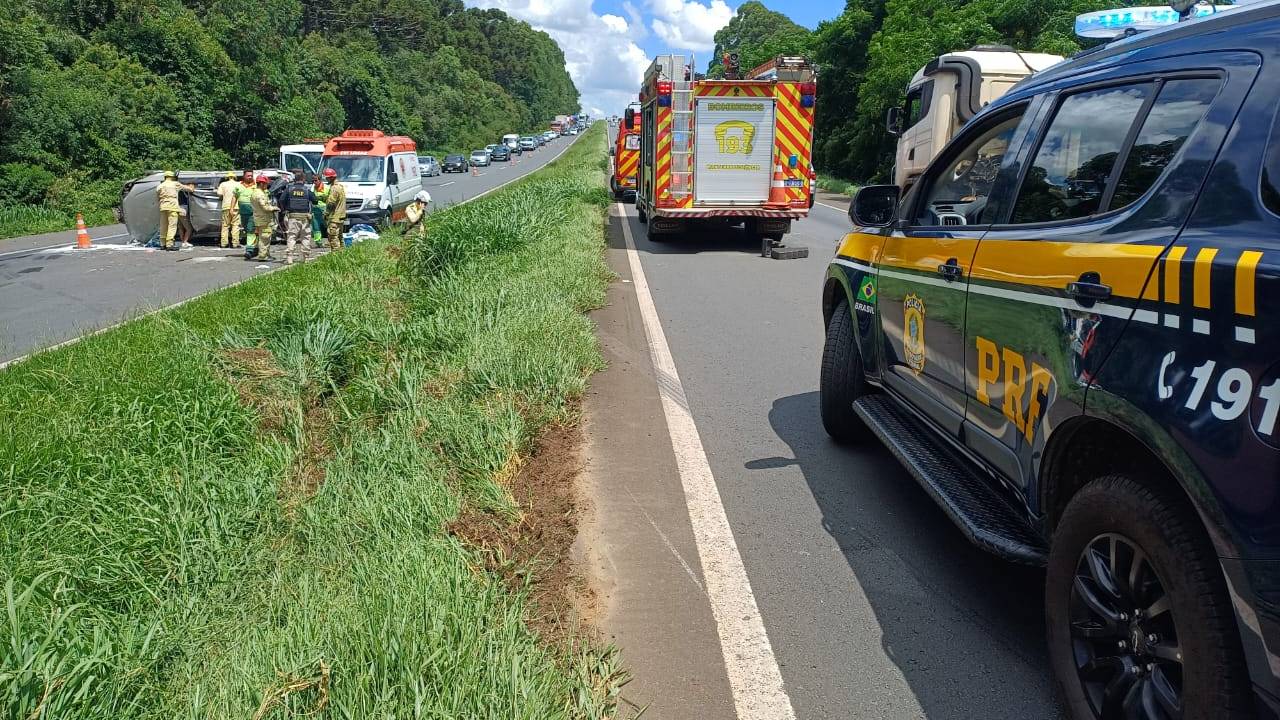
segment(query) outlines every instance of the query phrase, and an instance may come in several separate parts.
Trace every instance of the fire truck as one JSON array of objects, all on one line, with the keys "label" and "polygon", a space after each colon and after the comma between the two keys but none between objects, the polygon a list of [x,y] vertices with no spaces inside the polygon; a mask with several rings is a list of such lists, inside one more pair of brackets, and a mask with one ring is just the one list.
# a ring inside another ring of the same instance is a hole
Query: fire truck
[{"label": "fire truck", "polygon": [[611,169],[610,188],[616,198],[621,199],[627,192],[635,192],[639,165],[641,138],[640,129],[643,125],[643,120],[638,114],[641,108],[639,103],[633,103],[628,109],[632,116],[631,126],[620,126],[616,134],[614,144],[610,149],[611,161]]},{"label": "fire truck", "polygon": [[738,73],[734,56],[726,56],[726,79],[695,79],[692,57],[662,54],[648,66],[639,96],[641,111],[627,110],[621,130],[640,128],[640,166],[636,203],[640,222],[647,224],[648,239],[659,243],[666,236],[685,231],[692,223],[713,221],[743,224],[748,234],[760,240],[764,255],[789,232],[792,222],[808,215],[816,83],[816,68],[803,57],[778,57],[746,73]]}]

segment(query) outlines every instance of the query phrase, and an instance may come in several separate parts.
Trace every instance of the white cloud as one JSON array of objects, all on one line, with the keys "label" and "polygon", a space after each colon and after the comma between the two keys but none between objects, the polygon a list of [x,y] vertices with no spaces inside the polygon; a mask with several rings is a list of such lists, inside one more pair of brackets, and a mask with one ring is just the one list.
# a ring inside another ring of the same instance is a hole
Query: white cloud
[{"label": "white cloud", "polygon": [[714,47],[714,34],[726,25],[734,14],[734,10],[723,0],[712,0],[706,4],[692,0],[649,0],[653,18],[651,25],[654,33],[674,49],[686,49],[701,52],[711,51]]},{"label": "white cloud", "polygon": [[619,16],[610,14],[601,15],[601,19],[604,23],[611,31],[619,34],[623,34],[627,33],[629,27],[627,21],[623,18]]},{"label": "white cloud", "polygon": [[636,42],[642,24],[637,14],[631,15],[633,8],[625,8],[632,20],[613,14],[598,15],[591,10],[592,0],[465,0],[469,6],[499,9],[547,33],[558,43],[565,55],[566,68],[580,91],[583,109],[594,116],[620,114],[628,102],[635,99],[645,70],[649,63],[649,56]]}]

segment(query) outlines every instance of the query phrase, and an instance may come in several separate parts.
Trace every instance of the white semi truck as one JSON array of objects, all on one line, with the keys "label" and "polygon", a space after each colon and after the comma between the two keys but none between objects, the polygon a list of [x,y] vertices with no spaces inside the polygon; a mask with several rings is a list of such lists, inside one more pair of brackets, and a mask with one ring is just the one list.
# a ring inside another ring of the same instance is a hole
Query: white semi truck
[{"label": "white semi truck", "polygon": [[886,120],[889,131],[898,136],[893,183],[905,189],[913,183],[962,126],[985,106],[1004,94],[1022,79],[1062,61],[1061,56],[1017,51],[1007,46],[978,46],[969,50],[941,55],[919,70],[908,85],[904,104],[890,109]]}]

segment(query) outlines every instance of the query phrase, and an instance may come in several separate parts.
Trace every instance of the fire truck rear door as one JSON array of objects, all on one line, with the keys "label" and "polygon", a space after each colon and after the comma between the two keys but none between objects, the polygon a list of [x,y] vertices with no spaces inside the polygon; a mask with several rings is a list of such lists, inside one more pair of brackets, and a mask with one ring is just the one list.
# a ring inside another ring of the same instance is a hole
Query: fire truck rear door
[{"label": "fire truck rear door", "polygon": [[697,98],[695,104],[696,139],[695,158],[695,204],[755,204],[767,202],[773,169],[774,125],[774,99],[770,97],[724,97],[707,96]]}]

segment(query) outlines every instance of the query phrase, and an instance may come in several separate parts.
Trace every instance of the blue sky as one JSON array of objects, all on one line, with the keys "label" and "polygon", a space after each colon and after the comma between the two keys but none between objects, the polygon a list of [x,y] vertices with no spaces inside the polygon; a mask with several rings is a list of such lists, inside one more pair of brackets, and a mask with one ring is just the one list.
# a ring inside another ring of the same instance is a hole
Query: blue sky
[{"label": "blue sky", "polygon": [[[706,68],[713,46],[713,34],[731,19],[741,2],[725,0],[463,0],[469,6],[499,8],[551,35],[565,52],[567,67],[581,94],[583,110],[594,115],[620,114],[636,95],[643,72],[654,55],[666,53],[695,54],[700,68]],[[845,0],[762,0],[767,7],[790,16],[797,23],[812,28],[825,19],[835,18],[843,9]]]}]

